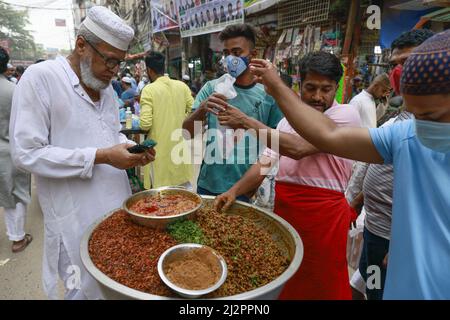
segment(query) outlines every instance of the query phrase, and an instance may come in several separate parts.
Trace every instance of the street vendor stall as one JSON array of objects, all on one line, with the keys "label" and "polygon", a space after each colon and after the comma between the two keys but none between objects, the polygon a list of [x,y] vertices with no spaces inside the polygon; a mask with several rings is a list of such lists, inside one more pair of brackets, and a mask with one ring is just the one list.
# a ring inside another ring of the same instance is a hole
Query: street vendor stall
[{"label": "street vendor stall", "polygon": [[[98,282],[106,299],[172,299],[180,297],[159,278],[157,267],[158,261],[163,252],[172,247],[184,243],[195,243],[206,245],[223,257],[228,267],[228,275],[223,285],[218,289],[203,297],[210,299],[276,299],[287,281],[297,272],[303,258],[303,244],[296,230],[279,216],[249,204],[237,201],[226,213],[215,212],[212,208],[214,198],[210,196],[201,196],[201,208],[190,213],[188,219],[174,221],[163,229],[137,224],[126,211],[120,208],[112,211],[96,222],[85,233],[80,246],[82,261],[87,270]],[[167,188],[162,188],[160,192],[168,192]],[[171,195],[178,189],[171,188]],[[197,199],[198,195],[192,194],[193,199]],[[180,190],[183,194],[188,191]]]}]

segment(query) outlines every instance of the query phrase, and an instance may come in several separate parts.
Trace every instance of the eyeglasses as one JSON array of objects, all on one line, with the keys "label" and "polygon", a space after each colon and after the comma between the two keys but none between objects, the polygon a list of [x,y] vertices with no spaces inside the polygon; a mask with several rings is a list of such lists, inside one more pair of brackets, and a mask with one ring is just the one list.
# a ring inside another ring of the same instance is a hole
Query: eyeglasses
[{"label": "eyeglasses", "polygon": [[107,57],[98,50],[95,46],[91,44],[88,40],[84,39],[94,50],[104,61],[106,66],[110,69],[113,69],[122,63],[125,60],[120,60],[113,58],[109,58]]}]

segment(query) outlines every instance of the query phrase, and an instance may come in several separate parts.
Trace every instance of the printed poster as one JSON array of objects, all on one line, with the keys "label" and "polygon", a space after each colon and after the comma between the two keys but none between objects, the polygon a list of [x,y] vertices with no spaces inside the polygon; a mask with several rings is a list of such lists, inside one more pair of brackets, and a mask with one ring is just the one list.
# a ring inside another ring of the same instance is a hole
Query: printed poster
[{"label": "printed poster", "polygon": [[243,0],[176,0],[178,13],[179,13],[179,24],[181,37],[186,37],[222,31],[228,25],[243,23],[244,21],[244,17]]}]

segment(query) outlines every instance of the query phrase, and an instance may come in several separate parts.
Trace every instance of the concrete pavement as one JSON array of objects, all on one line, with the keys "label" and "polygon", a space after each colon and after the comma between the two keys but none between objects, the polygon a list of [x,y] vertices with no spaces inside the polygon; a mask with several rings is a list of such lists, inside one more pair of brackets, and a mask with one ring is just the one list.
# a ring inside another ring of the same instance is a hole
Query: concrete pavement
[{"label": "concrete pavement", "polygon": [[7,237],[4,219],[4,210],[0,207],[0,299],[47,299],[43,289],[41,278],[42,272],[43,239],[44,233],[43,218],[41,209],[37,200],[34,186],[32,187],[32,201],[28,208],[25,232],[32,234],[33,240],[31,244],[23,251],[19,253],[11,253],[11,243]]}]

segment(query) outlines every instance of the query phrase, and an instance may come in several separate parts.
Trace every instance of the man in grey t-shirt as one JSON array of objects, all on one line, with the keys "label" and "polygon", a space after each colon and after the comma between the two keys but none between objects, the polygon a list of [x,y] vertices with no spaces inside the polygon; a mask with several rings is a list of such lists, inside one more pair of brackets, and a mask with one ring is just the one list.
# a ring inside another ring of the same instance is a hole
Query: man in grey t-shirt
[{"label": "man in grey t-shirt", "polygon": [[[364,205],[363,209],[366,214],[363,233],[364,243],[359,265],[359,272],[366,283],[368,278],[367,271],[369,266],[379,266],[381,273],[381,288],[370,288],[366,286],[366,292],[368,300],[381,300],[383,293],[384,283],[386,275],[386,266],[384,261],[389,249],[389,245],[391,229],[392,206],[393,184],[393,165],[382,165],[358,163],[355,173],[363,179],[361,194],[352,201],[352,207],[359,207]],[[401,121],[409,119],[413,117],[410,113],[404,111],[396,118],[384,125],[389,125],[397,121]]]},{"label": "man in grey t-shirt", "polygon": [[[359,270],[363,279],[367,281],[367,268],[374,265],[379,266],[381,273],[381,289],[371,289],[366,287],[367,298],[370,300],[382,299],[384,284],[386,273],[386,265],[385,260],[388,252],[391,229],[392,201],[393,185],[393,171],[392,166],[386,165],[369,165],[367,164],[357,168],[357,174],[363,181],[361,194],[355,197],[351,206],[356,207],[364,205],[364,209],[366,213],[364,232],[363,236],[364,240],[363,249],[360,261]],[[424,29],[417,29],[405,32],[392,42],[391,49],[390,64],[393,66],[401,66],[409,56],[411,51],[433,35],[432,31]],[[412,115],[404,111],[397,116],[396,121],[408,120]],[[399,87],[394,82],[393,87]],[[352,176],[352,180],[357,180]],[[353,200],[353,195],[349,197]]]}]

